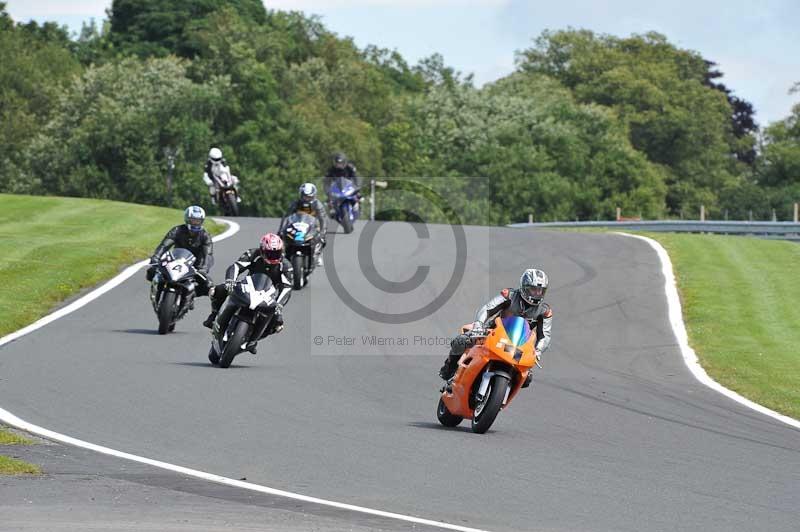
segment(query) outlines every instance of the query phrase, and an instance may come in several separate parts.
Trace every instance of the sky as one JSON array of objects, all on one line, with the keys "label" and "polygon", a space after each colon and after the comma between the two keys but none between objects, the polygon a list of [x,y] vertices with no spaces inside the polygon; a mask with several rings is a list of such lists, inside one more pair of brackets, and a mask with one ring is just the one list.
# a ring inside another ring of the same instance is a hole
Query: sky
[{"label": "sky", "polygon": [[[793,104],[800,102],[800,94],[789,95],[790,86],[800,81],[800,32],[796,29],[800,16],[800,0],[670,0],[663,2],[647,2],[639,0],[265,0],[268,9],[294,10],[319,15],[327,28],[342,36],[351,36],[360,48],[370,44],[399,51],[411,64],[434,53],[442,53],[446,64],[466,73],[473,73],[477,86],[502,77],[514,70],[514,52],[531,46],[534,38],[546,29],[580,28],[619,36],[656,31],[665,35],[674,45],[697,51],[704,57],[717,63],[724,74],[722,82],[738,96],[752,103],[756,111],[756,119],[762,126],[788,116]],[[6,0],[8,11],[15,21],[56,21],[78,31],[83,21],[103,19],[111,0]]]}]

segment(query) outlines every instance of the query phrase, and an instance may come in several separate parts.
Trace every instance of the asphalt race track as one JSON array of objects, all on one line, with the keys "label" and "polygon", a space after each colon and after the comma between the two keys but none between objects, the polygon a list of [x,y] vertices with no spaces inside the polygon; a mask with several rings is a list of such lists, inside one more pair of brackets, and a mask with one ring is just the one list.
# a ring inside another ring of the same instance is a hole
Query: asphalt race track
[{"label": "asphalt race track", "polygon": [[[463,247],[450,227],[375,223],[372,253],[361,221],[352,235],[331,235],[324,272],[318,269],[307,288],[294,294],[285,311],[287,329],[259,345],[259,355],[241,354],[227,371],[208,365],[209,332],[200,325],[208,310],[207,298],[167,337],[158,336],[143,271],[80,310],[0,349],[0,406],[27,421],[93,443],[195,469],[325,499],[490,530],[595,531],[796,531],[800,525],[800,431],[743,407],[697,383],[685,367],[668,322],[661,268],[656,254],[645,242],[616,235],[536,231],[527,229],[465,227]],[[548,298],[554,309],[553,343],[531,385],[503,412],[487,435],[440,427],[434,415],[440,382],[437,373],[447,351],[446,341],[462,323],[470,322],[477,307],[503,287],[514,286],[523,268],[537,264],[552,276]],[[221,280],[225,267],[264,232],[275,228],[277,221],[241,218],[241,232],[215,245],[214,279]],[[328,528],[385,526],[362,514],[325,508]],[[418,309],[434,299],[453,278],[454,293],[430,316]],[[407,315],[409,323],[394,323],[386,315]],[[293,502],[291,507],[314,513],[313,505]],[[348,294],[365,308],[342,303]],[[236,490],[228,489],[216,496],[236,498]],[[454,267],[458,247],[464,268]]]}]

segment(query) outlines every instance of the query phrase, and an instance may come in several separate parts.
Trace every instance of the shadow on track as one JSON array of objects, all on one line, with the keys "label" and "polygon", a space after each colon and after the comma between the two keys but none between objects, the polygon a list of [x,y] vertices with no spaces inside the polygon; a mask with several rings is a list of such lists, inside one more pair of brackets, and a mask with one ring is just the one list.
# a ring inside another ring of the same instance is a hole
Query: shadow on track
[{"label": "shadow on track", "polygon": [[431,429],[436,430],[454,432],[452,431],[459,432],[472,433],[471,429],[466,426],[446,427],[438,423],[430,422],[409,422],[406,426],[417,428]]}]

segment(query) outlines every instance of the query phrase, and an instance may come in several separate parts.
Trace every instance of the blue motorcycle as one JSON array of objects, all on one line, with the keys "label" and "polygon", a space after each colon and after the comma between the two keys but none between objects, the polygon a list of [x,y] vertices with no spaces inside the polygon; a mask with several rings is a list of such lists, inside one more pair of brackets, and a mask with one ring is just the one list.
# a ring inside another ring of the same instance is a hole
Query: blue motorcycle
[{"label": "blue motorcycle", "polygon": [[342,227],[345,233],[352,233],[354,222],[358,219],[360,211],[360,204],[358,194],[358,189],[350,179],[343,177],[338,177],[332,182],[329,193],[332,203],[335,219]]}]

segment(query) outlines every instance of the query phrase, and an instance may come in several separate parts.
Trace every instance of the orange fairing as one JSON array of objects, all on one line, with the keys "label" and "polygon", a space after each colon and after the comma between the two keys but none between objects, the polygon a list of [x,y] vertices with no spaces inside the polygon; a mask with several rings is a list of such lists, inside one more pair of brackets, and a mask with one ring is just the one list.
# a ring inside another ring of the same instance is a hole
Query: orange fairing
[{"label": "orange fairing", "polygon": [[527,374],[536,363],[535,343],[536,339],[535,330],[524,343],[518,346],[514,344],[505,328],[501,319],[497,318],[493,327],[484,338],[477,337],[474,346],[462,355],[450,389],[443,392],[442,398],[448,410],[454,415],[471,418],[473,414],[473,408],[470,404],[470,399],[473,394],[476,381],[480,380],[483,371],[489,363],[493,363],[492,369],[504,370],[511,375],[511,390],[505,404],[507,407],[526,379]]}]

